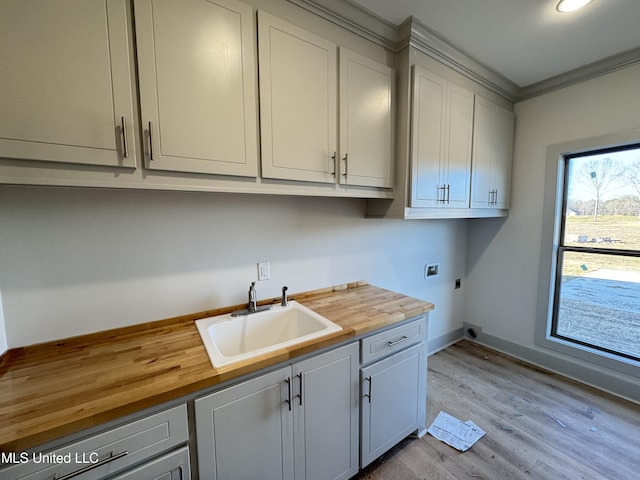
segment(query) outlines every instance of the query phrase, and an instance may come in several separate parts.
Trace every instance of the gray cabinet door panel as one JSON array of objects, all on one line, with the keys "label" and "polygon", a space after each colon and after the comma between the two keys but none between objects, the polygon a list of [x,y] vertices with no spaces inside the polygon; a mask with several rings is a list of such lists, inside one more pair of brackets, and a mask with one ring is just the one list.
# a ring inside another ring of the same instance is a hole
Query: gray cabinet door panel
[{"label": "gray cabinet door panel", "polygon": [[426,385],[422,385],[426,370],[426,357],[423,343],[402,351],[361,370],[362,384],[362,427],[361,450],[361,467],[365,466],[414,431],[424,429],[424,425],[420,425],[424,416],[421,411],[425,408],[423,401]]},{"label": "gray cabinet door panel", "polygon": [[349,479],[358,472],[358,344],[354,343],[309,359],[294,365],[295,390],[294,403],[294,458],[296,478],[311,480],[328,480]]},{"label": "gray cabinet door panel", "polygon": [[291,367],[285,367],[195,400],[197,432],[199,474],[201,478],[211,480],[281,480],[293,478],[293,431],[292,416],[289,411],[287,379],[290,381]]}]

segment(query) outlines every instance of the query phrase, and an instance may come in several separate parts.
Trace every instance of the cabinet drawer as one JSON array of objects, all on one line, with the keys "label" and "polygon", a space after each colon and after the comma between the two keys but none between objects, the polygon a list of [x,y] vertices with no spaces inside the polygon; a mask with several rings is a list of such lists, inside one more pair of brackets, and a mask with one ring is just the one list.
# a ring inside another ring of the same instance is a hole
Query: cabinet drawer
[{"label": "cabinet drawer", "polygon": [[421,317],[408,323],[362,339],[361,362],[363,365],[371,362],[418,343],[426,339],[427,324],[426,323],[426,317]]},{"label": "cabinet drawer", "polygon": [[112,480],[190,480],[191,476],[189,460],[189,450],[187,446],[146,463],[141,466],[116,477]]},{"label": "cabinet drawer", "polygon": [[22,459],[29,461],[0,470],[0,477],[4,480],[45,480],[73,478],[77,480],[94,480],[106,477],[170,449],[175,446],[186,443],[188,439],[188,429],[186,404],[134,421],[51,451],[34,451],[17,458],[18,463]]}]

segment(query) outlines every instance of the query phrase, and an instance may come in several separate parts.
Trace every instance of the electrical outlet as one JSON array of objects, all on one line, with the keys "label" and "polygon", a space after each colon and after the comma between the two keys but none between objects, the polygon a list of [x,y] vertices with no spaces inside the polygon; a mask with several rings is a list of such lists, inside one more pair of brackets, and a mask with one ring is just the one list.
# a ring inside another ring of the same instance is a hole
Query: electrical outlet
[{"label": "electrical outlet", "polygon": [[427,278],[431,278],[439,275],[439,269],[440,265],[438,264],[426,264],[425,267],[425,274],[424,272],[425,279]]},{"label": "electrical outlet", "polygon": [[263,262],[259,262],[257,263],[258,273],[258,281],[269,280],[270,278],[270,264],[267,260]]}]

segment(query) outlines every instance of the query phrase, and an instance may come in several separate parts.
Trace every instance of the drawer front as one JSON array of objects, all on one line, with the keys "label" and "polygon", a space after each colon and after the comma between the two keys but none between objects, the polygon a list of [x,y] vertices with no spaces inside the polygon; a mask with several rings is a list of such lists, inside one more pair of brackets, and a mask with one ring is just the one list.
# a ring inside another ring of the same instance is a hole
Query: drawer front
[{"label": "drawer front", "polygon": [[24,454],[25,463],[17,463],[5,469],[0,470],[0,477],[4,480],[51,480],[55,479],[96,480],[118,472],[188,441],[187,405],[181,405],[171,409],[134,421],[51,451],[42,452],[36,451]]},{"label": "drawer front", "polygon": [[188,447],[184,447],[180,449],[146,463],[139,467],[129,471],[112,479],[113,480],[190,480],[191,478]]},{"label": "drawer front", "polygon": [[364,365],[421,342],[426,339],[427,335],[426,315],[406,324],[398,326],[377,334],[362,339],[361,358],[361,363]]}]

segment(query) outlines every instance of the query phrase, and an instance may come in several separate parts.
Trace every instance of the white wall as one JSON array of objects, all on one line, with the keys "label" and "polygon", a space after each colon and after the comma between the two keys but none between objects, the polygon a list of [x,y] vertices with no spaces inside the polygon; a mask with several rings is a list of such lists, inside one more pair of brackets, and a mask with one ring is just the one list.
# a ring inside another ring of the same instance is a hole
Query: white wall
[{"label": "white wall", "polygon": [[[454,291],[454,278],[465,276],[467,227],[465,221],[411,221],[364,219],[365,201],[353,199],[273,197],[269,196],[165,192],[155,192],[0,186],[0,288],[3,298],[7,338],[9,348],[245,302],[249,283],[257,278],[256,261],[271,261],[271,280],[257,283],[258,298],[278,296],[282,285],[288,285],[290,293],[360,280],[436,303],[430,326],[430,339],[441,336],[461,328],[463,303],[461,290]],[[441,275],[435,279],[424,280],[423,271],[426,262],[441,262]]]},{"label": "white wall", "polygon": [[640,127],[640,64],[626,69],[516,104],[516,129],[511,210],[507,220],[473,221],[469,225],[468,280],[465,310],[466,321],[482,326],[483,332],[534,352],[543,350],[534,344],[535,321],[539,273],[546,150],[549,145],[618,132]]}]

